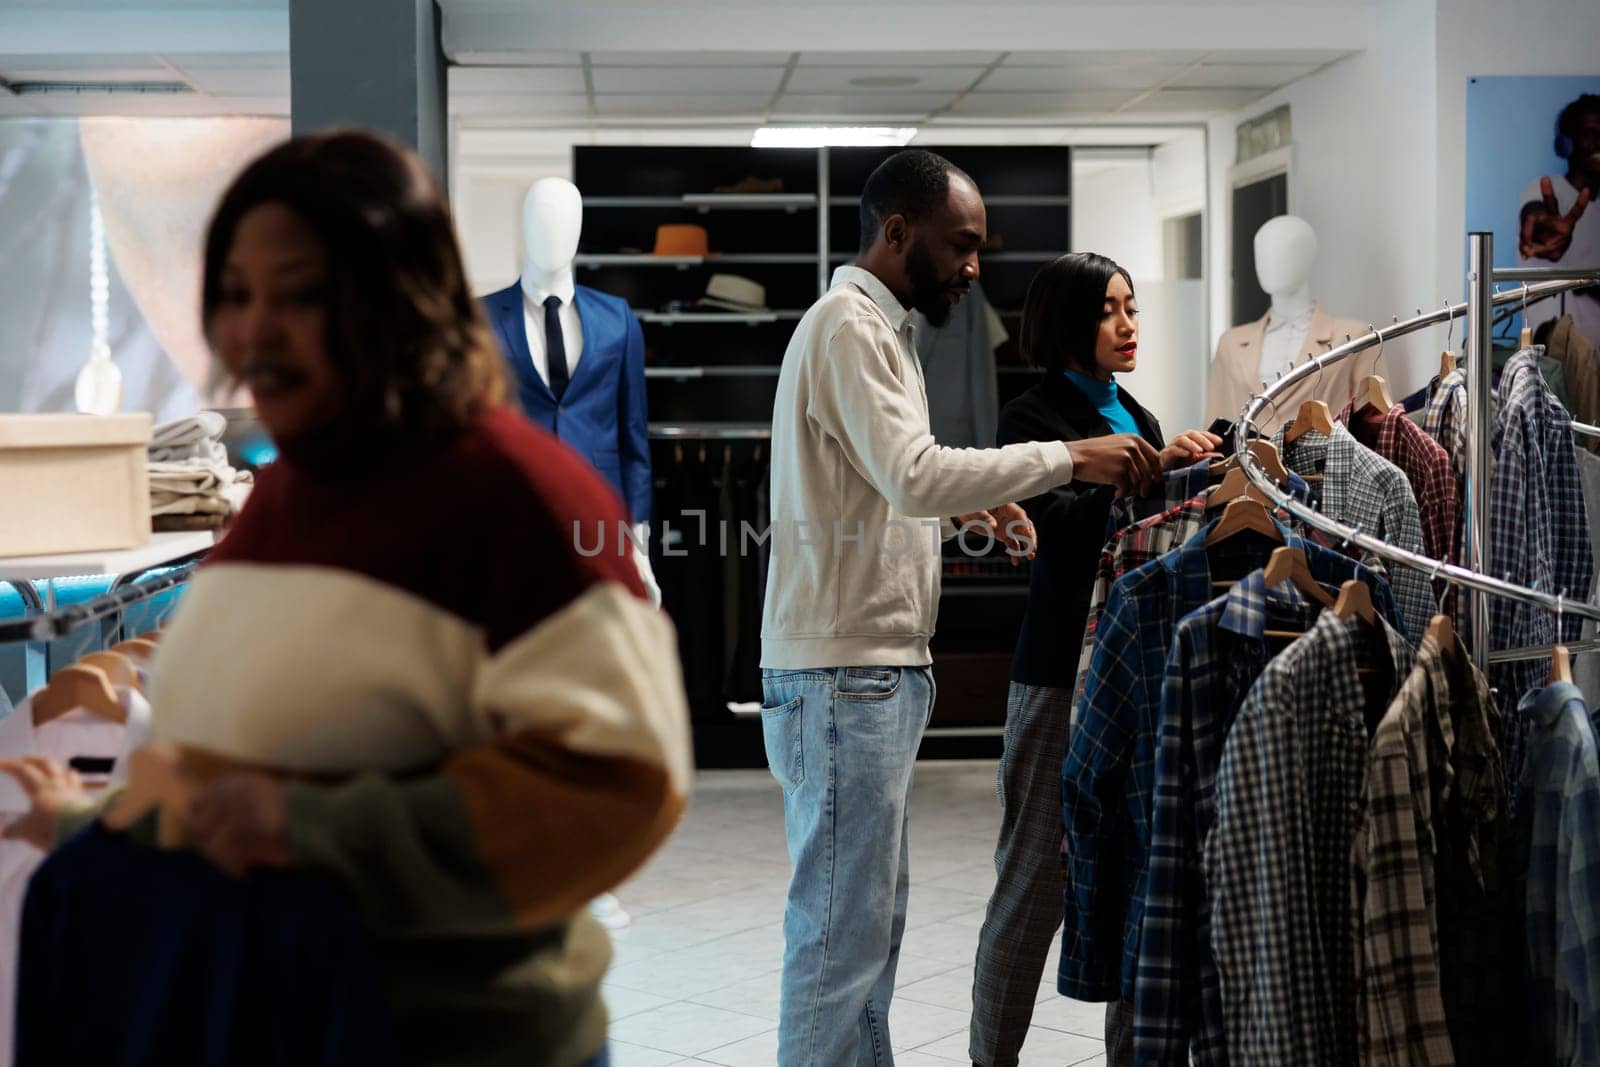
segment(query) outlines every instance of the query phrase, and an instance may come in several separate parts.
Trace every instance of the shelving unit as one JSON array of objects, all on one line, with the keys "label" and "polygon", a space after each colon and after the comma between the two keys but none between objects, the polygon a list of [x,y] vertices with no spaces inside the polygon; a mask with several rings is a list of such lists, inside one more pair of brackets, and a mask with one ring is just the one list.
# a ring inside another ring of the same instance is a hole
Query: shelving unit
[{"label": "shelving unit", "polygon": [[[795,323],[830,284],[833,267],[855,258],[860,191],[869,173],[895,149],[780,149],[580,146],[574,149],[573,179],[584,193],[585,227],[577,261],[582,283],[628,299],[644,329],[650,422],[659,512],[681,507],[683,486],[675,465],[681,458],[696,465],[697,477],[716,482],[720,472],[753,462],[767,445],[780,365]],[[1006,247],[980,256],[984,290],[1015,336],[1028,283],[1041,265],[1070,248],[1070,149],[1060,147],[934,147],[967,172],[983,190],[991,232],[1002,236]],[[1003,719],[1009,663],[1025,600],[1027,570],[986,571],[947,559],[943,588],[947,600],[934,646],[941,695],[932,726],[987,739]],[[698,761],[701,766],[759,765],[764,761],[758,718],[729,713],[728,704],[748,705],[751,695],[698,690],[690,679]],[[734,273],[765,287],[767,309],[745,313],[693,308],[713,273]],[[652,249],[657,226],[677,223],[705,226],[712,255],[671,257],[621,249]],[[694,603],[666,607],[695,613],[680,620],[680,638],[688,645],[724,598],[703,583],[684,592]],[[998,397],[1002,405],[1037,380],[1037,372],[1018,365],[1014,339],[998,352]],[[782,192],[739,194],[709,192],[747,177],[782,180]],[[719,490],[714,483],[695,491],[694,506],[716,513]],[[697,574],[694,582],[732,580],[720,562]],[[989,754],[981,739],[966,754]],[[758,633],[738,634],[741,648]]]}]

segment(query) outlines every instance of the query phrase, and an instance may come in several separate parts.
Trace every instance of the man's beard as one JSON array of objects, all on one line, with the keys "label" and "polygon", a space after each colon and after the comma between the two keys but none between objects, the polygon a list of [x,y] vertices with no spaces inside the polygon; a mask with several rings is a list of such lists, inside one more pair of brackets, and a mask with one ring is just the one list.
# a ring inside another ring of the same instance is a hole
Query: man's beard
[{"label": "man's beard", "polygon": [[934,327],[942,327],[948,322],[955,305],[950,302],[947,294],[953,289],[965,291],[970,287],[961,280],[959,272],[947,280],[939,278],[931,256],[920,240],[913,242],[908,254],[907,266],[911,285],[912,307],[923,314]]}]

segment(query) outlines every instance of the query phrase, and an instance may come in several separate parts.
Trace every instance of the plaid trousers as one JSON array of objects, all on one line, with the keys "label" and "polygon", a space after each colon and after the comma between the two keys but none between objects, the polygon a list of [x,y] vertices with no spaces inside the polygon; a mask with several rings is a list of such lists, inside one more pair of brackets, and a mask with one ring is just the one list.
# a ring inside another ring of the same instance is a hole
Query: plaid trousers
[{"label": "plaid trousers", "polygon": [[997,881],[989,901],[977,948],[969,1051],[973,1061],[986,1067],[1015,1067],[1030,1024],[1051,943],[1062,923],[1064,887],[1060,853],[1063,834],[1059,782],[1071,708],[1072,689],[1010,683],[1003,752],[996,777],[1002,820],[994,859]]}]

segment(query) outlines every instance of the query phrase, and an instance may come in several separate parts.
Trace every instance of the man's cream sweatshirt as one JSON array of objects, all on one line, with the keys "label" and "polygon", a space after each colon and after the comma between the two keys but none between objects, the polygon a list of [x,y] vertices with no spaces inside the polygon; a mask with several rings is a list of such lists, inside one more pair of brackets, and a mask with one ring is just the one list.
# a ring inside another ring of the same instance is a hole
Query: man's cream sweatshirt
[{"label": "man's cream sweatshirt", "polygon": [[930,430],[924,380],[910,335],[910,313],[874,274],[853,265],[836,269],[830,290],[802,317],[785,353],[775,400],[771,450],[771,555],[762,631],[762,667],[776,669],[878,665],[918,666],[931,664],[929,646],[939,603],[941,541],[955,532],[951,517],[1030,497],[1072,480],[1072,460],[1064,442],[1029,442],[993,449],[956,449],[937,446]]}]

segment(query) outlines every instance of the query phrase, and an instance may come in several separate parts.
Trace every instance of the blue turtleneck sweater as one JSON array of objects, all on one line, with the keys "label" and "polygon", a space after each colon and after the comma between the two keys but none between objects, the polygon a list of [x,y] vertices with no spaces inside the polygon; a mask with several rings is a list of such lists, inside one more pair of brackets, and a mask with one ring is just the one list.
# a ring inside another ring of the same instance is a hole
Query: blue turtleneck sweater
[{"label": "blue turtleneck sweater", "polygon": [[1140,433],[1139,428],[1133,416],[1120,401],[1117,384],[1114,379],[1104,382],[1071,369],[1065,369],[1065,375],[1092,403],[1108,424],[1113,433]]}]

